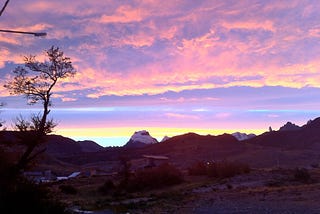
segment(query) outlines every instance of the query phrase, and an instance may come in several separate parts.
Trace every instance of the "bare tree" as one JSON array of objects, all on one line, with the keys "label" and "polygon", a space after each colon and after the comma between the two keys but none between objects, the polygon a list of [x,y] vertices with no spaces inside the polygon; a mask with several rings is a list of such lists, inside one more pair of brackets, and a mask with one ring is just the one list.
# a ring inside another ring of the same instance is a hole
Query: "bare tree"
[{"label": "bare tree", "polygon": [[24,58],[25,63],[24,66],[18,66],[13,70],[14,76],[13,80],[4,85],[13,95],[24,95],[27,99],[29,104],[32,105],[41,102],[43,109],[42,113],[36,114],[31,116],[31,120],[29,121],[21,117],[17,117],[16,126],[20,134],[19,138],[22,144],[26,145],[26,150],[20,158],[16,167],[19,170],[25,168],[27,164],[43,151],[39,151],[33,154],[34,149],[42,142],[45,135],[51,132],[55,125],[52,119],[47,119],[50,111],[52,91],[57,82],[61,79],[73,76],[76,72],[69,57],[65,57],[63,52],[57,47],[52,46],[50,49],[46,50],[45,55],[48,60],[43,62],[37,61],[35,56],[31,55]]}]

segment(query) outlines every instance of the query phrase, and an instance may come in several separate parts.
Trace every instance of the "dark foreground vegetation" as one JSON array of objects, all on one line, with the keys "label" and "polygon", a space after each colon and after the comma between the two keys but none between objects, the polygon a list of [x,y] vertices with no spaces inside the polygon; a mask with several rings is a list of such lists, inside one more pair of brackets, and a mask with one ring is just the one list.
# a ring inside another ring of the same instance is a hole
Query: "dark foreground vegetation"
[{"label": "dark foreground vegetation", "polygon": [[0,194],[0,209],[1,213],[12,214],[24,213],[41,214],[46,214],[69,213],[66,206],[63,202],[55,200],[50,193],[50,190],[44,186],[33,183],[22,178],[16,180],[9,183],[5,182],[1,179]]},{"label": "dark foreground vegetation", "polygon": [[62,79],[73,76],[76,72],[72,65],[70,58],[64,56],[64,53],[57,47],[51,46],[45,53],[46,60],[43,62],[38,61],[34,55],[24,56],[24,65],[18,66],[12,71],[12,80],[7,82],[4,86],[13,95],[23,95],[27,100],[30,105],[41,103],[42,111],[37,114],[32,114],[29,118],[25,118],[21,115],[17,117],[14,126],[15,131],[13,135],[15,140],[0,138],[1,159],[0,168],[0,213],[20,213],[66,213],[65,205],[60,202],[55,200],[50,194],[50,190],[44,186],[35,184],[31,181],[26,179],[22,176],[22,172],[30,168],[34,162],[45,152],[46,148],[40,146],[44,144],[46,135],[53,131],[53,128],[57,125],[53,120],[49,118],[50,108],[52,104],[51,100],[54,86]]},{"label": "dark foreground vegetation", "polygon": [[224,161],[213,162],[211,161],[198,161],[188,168],[188,171],[190,175],[206,175],[210,177],[221,178],[226,178],[241,174],[248,173],[250,172],[250,168],[248,164],[236,162]]},{"label": "dark foreground vegetation", "polygon": [[119,184],[119,188],[128,192],[136,192],[162,188],[182,183],[183,181],[183,176],[181,171],[172,165],[168,164],[162,164],[161,166],[155,167],[140,169],[136,171],[129,176],[128,180],[124,180]]}]

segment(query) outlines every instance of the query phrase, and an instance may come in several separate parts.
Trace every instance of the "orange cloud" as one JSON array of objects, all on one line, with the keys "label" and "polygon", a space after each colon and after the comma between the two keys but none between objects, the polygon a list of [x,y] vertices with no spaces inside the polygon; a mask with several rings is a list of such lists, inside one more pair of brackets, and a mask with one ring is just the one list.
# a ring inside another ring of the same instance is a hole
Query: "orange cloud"
[{"label": "orange cloud", "polygon": [[100,23],[121,23],[138,22],[142,21],[146,14],[149,14],[142,8],[134,8],[128,5],[122,5],[124,6],[120,6],[115,12],[115,14],[109,15],[102,15],[99,20],[96,20]]},{"label": "orange cloud", "polygon": [[247,21],[243,21],[229,22],[222,22],[221,25],[222,26],[230,30],[231,29],[238,29],[255,30],[259,30],[259,29],[268,31],[275,32],[276,30],[272,21],[268,20],[263,21],[259,22],[251,20]]},{"label": "orange cloud", "polygon": [[38,2],[31,2],[27,4],[19,6],[23,6],[28,13],[34,13],[34,11],[42,12],[46,12],[52,10],[54,10],[59,7],[62,9],[66,7],[60,7],[63,5],[56,2],[42,2],[36,1]]},{"label": "orange cloud", "polygon": [[6,63],[9,55],[9,51],[7,49],[3,49],[1,54],[0,57],[0,68],[4,67],[5,63],[5,61]]},{"label": "orange cloud", "polygon": [[[13,45],[18,45],[20,43],[18,39],[16,39],[9,35],[5,35],[5,33],[0,32],[1,37],[0,38],[0,42],[7,43]],[[4,55],[0,56],[0,57],[4,57],[5,54],[6,54],[8,53],[3,53]],[[3,50],[3,52],[7,51],[9,50]]]}]

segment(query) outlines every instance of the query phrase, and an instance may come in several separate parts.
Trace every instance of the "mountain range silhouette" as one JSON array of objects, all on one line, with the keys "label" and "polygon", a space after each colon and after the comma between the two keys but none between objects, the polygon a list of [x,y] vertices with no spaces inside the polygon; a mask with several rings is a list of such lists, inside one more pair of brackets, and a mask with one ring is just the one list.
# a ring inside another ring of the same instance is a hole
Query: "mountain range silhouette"
[{"label": "mountain range silhouette", "polygon": [[[46,148],[44,155],[51,158],[43,158],[41,161],[50,160],[51,165],[55,163],[52,159],[57,159],[57,161],[76,165],[91,164],[103,161],[116,161],[124,156],[130,159],[137,159],[146,154],[159,155],[165,155],[169,157],[171,161],[183,167],[197,160],[221,160],[226,159],[250,162],[254,165],[269,165],[276,164],[280,159],[283,164],[291,164],[291,162],[304,164],[308,162],[320,162],[317,152],[320,147],[320,117],[310,121],[306,124],[300,127],[290,122],[287,123],[277,131],[268,131],[260,135],[252,137],[248,139],[239,141],[236,137],[230,134],[225,134],[216,136],[210,135],[199,135],[195,133],[188,133],[168,138],[162,142],[145,143],[143,142],[136,142],[138,146],[135,146],[135,141],[129,141],[125,146],[119,147],[103,147],[93,141],[76,141],[70,138],[58,135],[48,135],[40,148]],[[16,140],[15,131],[2,131],[0,134],[1,144],[9,145],[11,153],[19,153],[21,147],[13,145]],[[142,134],[146,137],[154,140],[147,131],[134,133]]]}]

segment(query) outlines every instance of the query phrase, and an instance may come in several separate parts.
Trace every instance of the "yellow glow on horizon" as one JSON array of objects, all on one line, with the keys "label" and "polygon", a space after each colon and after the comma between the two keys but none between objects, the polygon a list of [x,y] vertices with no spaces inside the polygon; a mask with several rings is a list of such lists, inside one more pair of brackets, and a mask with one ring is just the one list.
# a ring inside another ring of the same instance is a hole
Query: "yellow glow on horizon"
[{"label": "yellow glow on horizon", "polygon": [[177,128],[169,127],[171,128],[161,127],[147,127],[143,128],[135,127],[119,127],[111,128],[64,128],[56,131],[56,133],[67,137],[89,137],[87,138],[94,137],[128,137],[132,136],[135,131],[146,130],[150,133],[150,135],[156,138],[161,138],[165,136],[172,137],[174,136],[192,132],[201,135],[220,135],[226,133],[231,134],[235,132],[240,132],[249,134],[251,133],[256,134],[260,134],[266,131],[265,129],[215,129],[197,128],[199,129],[191,128]]}]

